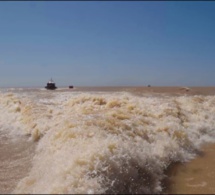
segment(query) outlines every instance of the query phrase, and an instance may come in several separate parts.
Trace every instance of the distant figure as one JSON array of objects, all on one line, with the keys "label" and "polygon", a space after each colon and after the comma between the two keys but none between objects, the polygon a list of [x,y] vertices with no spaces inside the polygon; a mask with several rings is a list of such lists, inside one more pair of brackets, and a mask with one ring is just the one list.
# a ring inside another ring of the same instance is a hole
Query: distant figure
[{"label": "distant figure", "polygon": [[151,85],[148,85],[148,87],[151,87]]}]

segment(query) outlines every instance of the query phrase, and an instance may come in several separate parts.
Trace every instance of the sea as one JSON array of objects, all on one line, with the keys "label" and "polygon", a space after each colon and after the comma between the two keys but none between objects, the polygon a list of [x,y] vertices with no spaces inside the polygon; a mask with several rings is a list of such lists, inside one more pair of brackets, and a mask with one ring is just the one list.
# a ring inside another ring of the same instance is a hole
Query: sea
[{"label": "sea", "polygon": [[47,90],[43,88],[0,88],[0,194],[27,194],[127,194],[194,193],[215,193],[214,181],[215,175],[214,160],[215,138],[215,94],[210,94],[201,93],[201,89],[183,88],[165,88],[167,89],[148,87],[79,87],[71,89],[62,87],[55,90]]}]

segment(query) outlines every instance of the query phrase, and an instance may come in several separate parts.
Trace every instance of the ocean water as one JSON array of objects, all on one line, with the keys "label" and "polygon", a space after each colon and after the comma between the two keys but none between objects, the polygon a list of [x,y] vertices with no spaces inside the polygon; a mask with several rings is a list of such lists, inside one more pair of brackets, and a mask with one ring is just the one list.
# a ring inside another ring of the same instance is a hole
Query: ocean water
[{"label": "ocean water", "polygon": [[78,90],[60,89],[53,91],[42,89],[5,88],[0,90],[0,193],[35,193],[50,194],[63,193],[75,194],[116,193],[161,193],[166,189],[162,181],[167,177],[166,171],[172,164],[188,162],[197,157],[202,146],[207,143],[215,143],[215,96],[189,95],[176,95],[145,93],[130,89],[114,90]]}]

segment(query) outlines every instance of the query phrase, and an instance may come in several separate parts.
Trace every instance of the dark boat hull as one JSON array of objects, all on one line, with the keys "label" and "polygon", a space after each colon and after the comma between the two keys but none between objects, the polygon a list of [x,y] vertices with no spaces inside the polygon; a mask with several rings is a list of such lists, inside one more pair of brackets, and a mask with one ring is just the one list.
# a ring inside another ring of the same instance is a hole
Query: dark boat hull
[{"label": "dark boat hull", "polygon": [[55,90],[57,87],[56,88],[55,83],[47,83],[47,86],[44,88],[51,90]]},{"label": "dark boat hull", "polygon": [[56,87],[46,87],[48,86],[44,87],[49,90],[54,90],[58,88]]}]

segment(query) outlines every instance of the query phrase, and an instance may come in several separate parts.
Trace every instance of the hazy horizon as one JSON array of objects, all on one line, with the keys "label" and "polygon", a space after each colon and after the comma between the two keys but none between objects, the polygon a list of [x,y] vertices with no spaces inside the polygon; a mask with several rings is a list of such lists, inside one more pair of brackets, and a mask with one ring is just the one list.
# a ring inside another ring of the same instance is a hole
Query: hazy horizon
[{"label": "hazy horizon", "polygon": [[[140,87],[140,88],[144,87],[148,88],[148,85],[72,85],[75,88],[131,88]],[[185,87],[192,88],[215,88],[215,85],[181,85],[151,85],[149,84],[151,88],[187,88]],[[0,86],[0,88],[34,88],[45,88],[46,84],[46,83],[43,85],[31,85],[20,86],[22,85],[16,86]],[[69,88],[70,85],[58,85],[56,82],[56,87],[59,88]]]}]

